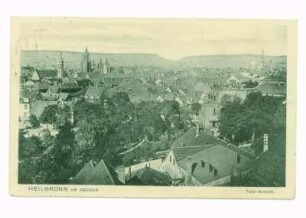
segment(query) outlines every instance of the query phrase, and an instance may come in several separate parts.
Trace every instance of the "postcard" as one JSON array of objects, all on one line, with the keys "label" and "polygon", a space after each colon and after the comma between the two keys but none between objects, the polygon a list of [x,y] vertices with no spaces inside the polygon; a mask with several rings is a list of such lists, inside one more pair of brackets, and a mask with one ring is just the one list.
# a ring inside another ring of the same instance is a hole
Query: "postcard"
[{"label": "postcard", "polygon": [[292,20],[251,20],[183,18],[119,18],[13,17],[11,23],[10,152],[10,194],[14,196],[75,197],[179,198],[258,199],[291,199],[295,197],[295,163],[297,36],[297,22]]}]

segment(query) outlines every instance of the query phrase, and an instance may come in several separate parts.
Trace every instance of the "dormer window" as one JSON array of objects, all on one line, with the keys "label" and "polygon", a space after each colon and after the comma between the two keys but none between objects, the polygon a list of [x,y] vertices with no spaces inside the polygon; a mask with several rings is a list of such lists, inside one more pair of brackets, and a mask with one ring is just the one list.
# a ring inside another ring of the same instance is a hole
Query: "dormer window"
[{"label": "dormer window", "polygon": [[213,167],[210,163],[209,168],[209,172],[212,172],[213,168]]},{"label": "dormer window", "polygon": [[218,174],[218,170],[216,169],[214,169],[214,176],[217,176]]}]

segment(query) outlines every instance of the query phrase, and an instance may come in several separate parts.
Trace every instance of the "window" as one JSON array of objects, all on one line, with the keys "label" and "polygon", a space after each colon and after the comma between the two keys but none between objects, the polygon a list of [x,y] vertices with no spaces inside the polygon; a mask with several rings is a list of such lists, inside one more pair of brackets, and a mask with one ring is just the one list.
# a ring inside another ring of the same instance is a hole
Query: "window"
[{"label": "window", "polygon": [[209,168],[209,172],[212,172],[213,168],[213,167],[210,163]]},{"label": "window", "polygon": [[213,115],[216,115],[216,108],[214,108],[213,111]]},{"label": "window", "polygon": [[202,159],[201,161],[201,167],[204,168],[205,167],[205,163]]},{"label": "window", "polygon": [[217,176],[218,174],[218,170],[216,169],[214,169],[214,176]]},{"label": "window", "polygon": [[237,155],[237,163],[239,164],[241,160],[241,157],[238,153]]}]

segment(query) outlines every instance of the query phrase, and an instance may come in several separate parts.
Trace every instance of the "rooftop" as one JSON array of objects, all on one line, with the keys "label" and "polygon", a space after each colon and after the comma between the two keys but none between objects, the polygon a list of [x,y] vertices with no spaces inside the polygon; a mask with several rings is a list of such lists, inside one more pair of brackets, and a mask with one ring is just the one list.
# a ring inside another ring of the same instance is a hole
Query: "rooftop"
[{"label": "rooftop", "polygon": [[270,82],[272,83],[264,83],[258,86],[257,89],[259,91],[263,94],[266,95],[272,95],[285,96],[286,94],[286,84],[284,83],[274,83]]},{"label": "rooftop", "polygon": [[207,133],[203,131],[200,131],[198,136],[196,138],[196,127],[191,127],[183,136],[178,139],[172,144],[172,148],[182,147],[187,146],[187,147],[191,146],[202,145],[211,145],[217,144],[226,145],[226,143],[222,141],[217,139],[216,137],[212,136]]},{"label": "rooftop", "polygon": [[79,172],[71,181],[72,184],[76,184],[105,185],[114,185],[115,183],[111,175],[109,170],[106,165],[103,159],[101,159],[101,161],[96,165],[91,161],[88,162]]},{"label": "rooftop", "polygon": [[192,147],[190,148],[186,147],[185,150],[178,150],[179,152],[175,151],[177,148],[173,150],[179,166],[187,172],[187,161],[190,161],[192,166],[192,176],[202,184],[206,184],[213,181],[226,176],[232,175],[235,170],[242,172],[248,169],[250,164],[252,163],[254,157],[250,158],[250,156],[245,156],[244,153],[237,150],[235,150],[228,146],[220,145],[203,145],[205,146]]},{"label": "rooftop", "polygon": [[136,171],[137,172],[132,173],[132,177],[128,182],[127,184],[132,185],[145,185],[164,186],[170,186],[172,182],[171,177],[167,174],[156,170],[149,167],[145,167],[141,169]]}]

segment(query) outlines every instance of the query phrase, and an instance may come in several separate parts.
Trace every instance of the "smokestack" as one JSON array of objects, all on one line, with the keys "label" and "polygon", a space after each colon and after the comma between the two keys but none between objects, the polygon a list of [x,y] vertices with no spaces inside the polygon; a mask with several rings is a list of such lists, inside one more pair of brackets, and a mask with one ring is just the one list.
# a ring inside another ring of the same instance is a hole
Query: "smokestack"
[{"label": "smokestack", "polygon": [[186,164],[187,168],[186,171],[187,173],[185,179],[185,185],[187,186],[191,185],[192,169],[192,159],[190,158],[186,158]]},{"label": "smokestack", "polygon": [[125,184],[125,166],[118,166],[116,169],[117,176],[120,182],[122,182],[122,184]]},{"label": "smokestack", "polygon": [[263,152],[267,152],[268,150],[268,134],[264,134],[263,137],[264,142],[263,145]]}]

